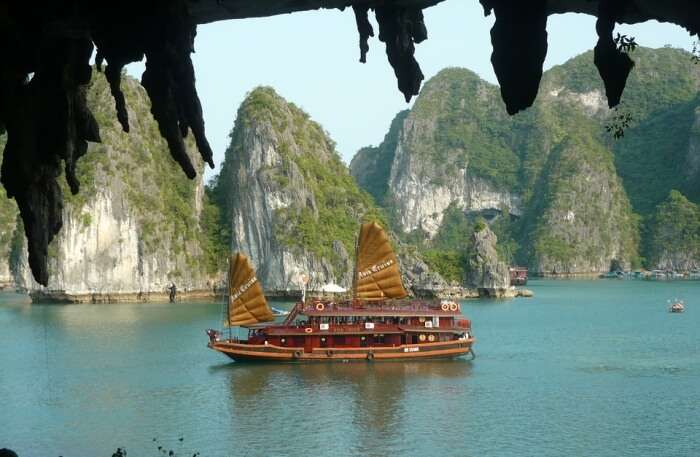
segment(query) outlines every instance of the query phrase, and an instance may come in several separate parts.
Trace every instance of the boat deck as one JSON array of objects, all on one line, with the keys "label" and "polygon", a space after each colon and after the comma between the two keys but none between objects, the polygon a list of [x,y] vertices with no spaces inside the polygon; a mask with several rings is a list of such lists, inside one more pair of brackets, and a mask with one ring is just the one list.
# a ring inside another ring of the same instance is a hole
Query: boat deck
[{"label": "boat deck", "polygon": [[304,347],[284,347],[271,344],[259,345],[230,341],[210,342],[208,346],[213,349],[239,361],[286,361],[293,362],[316,361],[370,361],[418,359],[456,357],[472,353],[471,347],[476,339],[470,337],[444,342],[410,344],[395,346],[341,347],[314,348],[306,351]]}]

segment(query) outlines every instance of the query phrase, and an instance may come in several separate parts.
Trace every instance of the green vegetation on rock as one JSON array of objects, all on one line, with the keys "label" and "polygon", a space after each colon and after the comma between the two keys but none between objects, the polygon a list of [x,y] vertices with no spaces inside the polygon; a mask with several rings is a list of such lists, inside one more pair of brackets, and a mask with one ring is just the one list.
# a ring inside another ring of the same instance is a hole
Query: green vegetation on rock
[{"label": "green vegetation on rock", "polygon": [[413,130],[405,145],[412,154],[423,156],[441,171],[435,174],[435,179],[448,179],[455,176],[456,169],[468,167],[471,173],[488,180],[498,187],[512,188],[517,186],[517,175],[520,159],[509,143],[510,135],[508,117],[503,107],[498,88],[482,80],[468,69],[448,68],[443,70],[425,84],[408,118],[412,124],[426,128]]},{"label": "green vegetation on rock", "polygon": [[[603,85],[593,62],[593,52],[586,52],[544,73],[537,100],[531,109],[512,117],[506,115],[496,86],[487,83],[468,70],[450,68],[442,71],[427,82],[399,132],[392,132],[379,147],[363,149],[353,160],[353,171],[361,185],[373,195],[390,216],[394,229],[401,234],[401,214],[395,214],[407,189],[401,186],[401,194],[376,192],[391,183],[379,176],[365,181],[358,173],[381,161],[391,160],[397,150],[403,151],[401,161],[393,160],[392,176],[411,175],[401,183],[428,183],[445,189],[462,184],[456,170],[465,170],[468,179],[483,178],[497,191],[519,196],[521,217],[494,217],[491,227],[497,234],[499,256],[512,263],[527,263],[534,271],[565,273],[605,271],[612,261],[628,267],[640,265],[639,247],[641,234],[648,245],[649,225],[655,207],[666,197],[671,189],[677,189],[694,201],[700,201],[700,66],[694,64],[689,53],[682,50],[637,48],[631,56],[637,62],[629,80],[618,112],[608,110]],[[617,142],[605,128],[615,114],[629,115],[633,121]],[[435,239],[425,243],[434,266],[455,259],[452,248],[437,248]],[[421,243],[422,231],[402,235],[406,242]],[[473,221],[480,211],[462,207]],[[449,208],[442,214],[446,224],[450,225]],[[456,271],[455,264],[442,270]],[[462,202],[473,198],[465,193]]]},{"label": "green vegetation on rock", "polygon": [[[12,250],[12,245],[16,230],[19,211],[14,200],[8,199],[4,186],[0,186],[0,258],[9,258]],[[2,155],[6,144],[7,136],[4,134],[0,136],[0,160],[2,159]],[[4,266],[0,271],[4,271]]]},{"label": "green vegetation on rock", "polygon": [[697,264],[700,254],[700,209],[697,204],[690,202],[686,197],[676,190],[672,190],[664,201],[658,205],[651,221],[651,232],[649,250],[648,255],[654,264],[663,264],[671,268],[686,269],[692,264]]},{"label": "green vegetation on rock", "polygon": [[346,274],[346,259],[334,248],[334,242],[340,242],[347,253],[353,254],[359,223],[369,220],[378,220],[386,226],[385,218],[369,194],[359,188],[335,149],[335,144],[319,124],[310,119],[309,115],[293,104],[286,101],[270,87],[258,87],[250,93],[240,107],[221,173],[212,189],[212,195],[230,225],[233,214],[246,213],[244,218],[267,217],[259,213],[255,203],[244,199],[242,192],[255,192],[249,188],[243,189],[242,175],[254,173],[250,178],[261,189],[260,200],[273,198],[275,208],[270,211],[272,230],[275,243],[298,256],[310,255],[329,262],[338,274]]},{"label": "green vegetation on rock", "polygon": [[355,178],[362,189],[366,190],[379,204],[384,204],[389,181],[392,163],[394,159],[394,153],[399,141],[399,136],[403,123],[410,112],[409,109],[398,113],[392,122],[389,131],[380,145],[376,147],[370,147],[362,148],[355,156],[350,164],[351,173]]}]

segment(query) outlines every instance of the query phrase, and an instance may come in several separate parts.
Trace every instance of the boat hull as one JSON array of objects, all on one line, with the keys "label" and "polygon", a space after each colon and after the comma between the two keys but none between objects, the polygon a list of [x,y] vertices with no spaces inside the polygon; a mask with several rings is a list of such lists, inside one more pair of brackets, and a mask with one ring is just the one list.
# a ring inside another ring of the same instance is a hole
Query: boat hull
[{"label": "boat hull", "polygon": [[458,357],[473,353],[472,348],[475,338],[468,338],[444,342],[412,344],[390,347],[353,347],[331,348],[315,348],[309,352],[305,351],[303,347],[284,347],[272,345],[251,345],[243,343],[229,342],[209,342],[208,347],[224,354],[236,361],[300,362],[367,361],[381,361],[446,358]]}]

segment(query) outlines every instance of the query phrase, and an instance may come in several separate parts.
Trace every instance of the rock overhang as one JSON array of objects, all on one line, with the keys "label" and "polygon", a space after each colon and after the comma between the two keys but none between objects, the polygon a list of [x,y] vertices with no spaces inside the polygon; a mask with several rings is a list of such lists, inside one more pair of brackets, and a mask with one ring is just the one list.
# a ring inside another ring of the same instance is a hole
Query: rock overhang
[{"label": "rock overhang", "polygon": [[[193,51],[197,25],[221,20],[268,16],[322,8],[352,8],[357,21],[361,62],[365,59],[367,40],[375,34],[368,16],[373,10],[379,27],[378,39],[385,43],[387,56],[407,101],[418,93],[424,76],[414,56],[415,46],[429,37],[422,10],[447,0],[181,0],[79,2],[23,2],[11,0],[0,5],[0,50],[4,59],[0,72],[0,133],[7,131],[8,140],[4,155],[1,180],[10,198],[16,198],[28,237],[29,262],[37,281],[46,285],[48,245],[62,226],[63,195],[57,181],[64,173],[73,194],[80,190],[74,166],[87,149],[87,142],[100,142],[99,126],[86,105],[85,90],[92,76],[90,57],[96,47],[98,67],[106,60],[105,74],[110,83],[120,123],[125,131],[129,130],[128,113],[120,87],[121,70],[127,63],[147,59],[142,82],[148,93],[161,135],[167,140],[172,156],[190,178],[196,173],[184,149],[183,138],[191,131],[203,159],[213,166],[211,149],[206,138],[201,106],[195,88],[195,74],[190,55]],[[700,31],[700,2],[687,0],[480,0],[486,14],[496,15],[491,37],[494,49],[492,60],[508,113],[513,114],[530,106],[537,97],[548,40],[546,25],[548,15],[571,12],[597,15],[595,61],[605,85],[608,106],[617,106],[634,63],[613,35],[615,24],[655,20],[678,24],[694,35]]]}]

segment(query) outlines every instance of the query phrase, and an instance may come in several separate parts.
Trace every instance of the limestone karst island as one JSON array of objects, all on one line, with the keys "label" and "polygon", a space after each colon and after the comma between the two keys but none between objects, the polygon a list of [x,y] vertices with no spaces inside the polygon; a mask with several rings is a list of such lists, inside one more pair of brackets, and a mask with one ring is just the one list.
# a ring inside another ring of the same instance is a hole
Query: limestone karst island
[{"label": "limestone karst island", "polygon": [[4,419],[0,424],[0,457],[161,455],[166,456],[389,455],[517,457],[575,455],[696,456],[700,447],[700,389],[700,43],[700,3],[650,0],[386,0],[203,0],[37,3],[8,0],[0,9],[0,393]]}]

